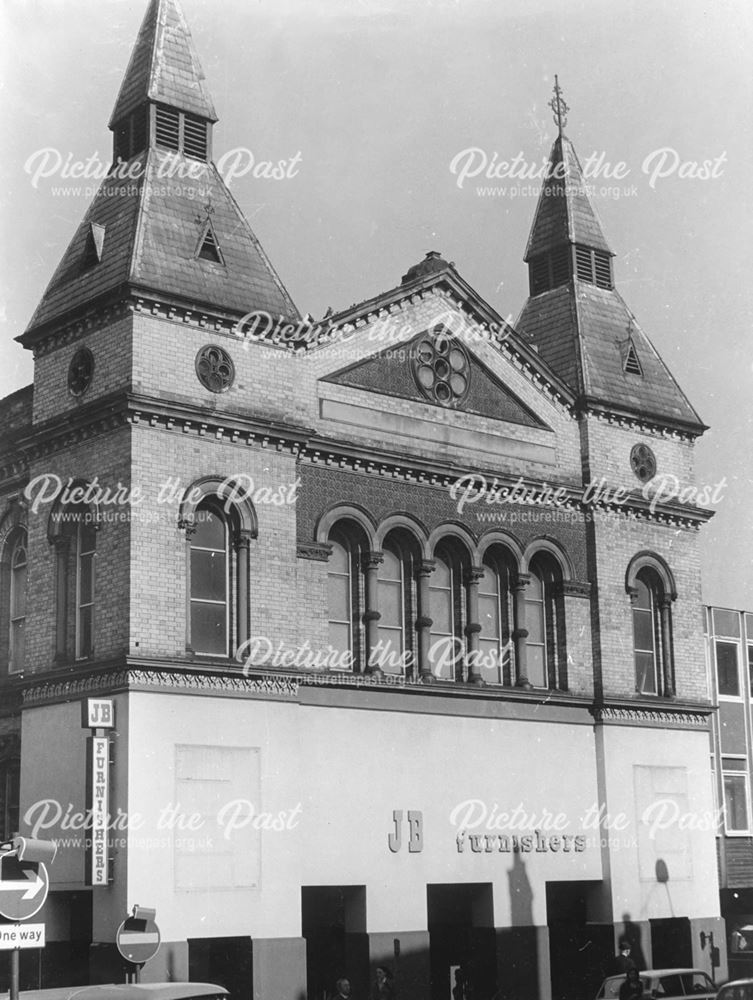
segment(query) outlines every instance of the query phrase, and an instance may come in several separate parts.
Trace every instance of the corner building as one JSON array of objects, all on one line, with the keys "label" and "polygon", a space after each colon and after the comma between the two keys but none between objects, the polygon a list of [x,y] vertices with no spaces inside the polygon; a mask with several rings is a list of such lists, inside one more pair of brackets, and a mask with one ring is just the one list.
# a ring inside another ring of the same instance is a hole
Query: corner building
[{"label": "corner building", "polygon": [[[409,268],[393,289],[314,324],[300,315],[212,161],[213,107],[188,28],[175,0],[151,0],[111,118],[115,161],[19,341],[35,358],[34,384],[3,400],[0,496],[1,762],[5,829],[59,839],[46,920],[42,985],[122,979],[116,929],[134,904],[155,907],[163,944],[142,977],[222,981],[240,998],[320,998],[343,973],[365,997],[377,963],[390,967],[400,997],[447,1000],[459,968],[475,998],[573,998],[592,995],[623,933],[645,966],[692,964],[711,971],[701,931],[722,942],[714,833],[657,817],[711,812],[708,715],[697,542],[707,511],[646,490],[660,473],[693,485],[693,444],[705,428],[614,286],[613,255],[587,197],[576,152],[560,128],[525,252],[531,293],[513,330],[438,252]],[[80,704],[90,698],[113,702],[115,724],[93,780]],[[98,806],[91,780],[106,794],[112,826],[106,838],[76,829],[76,816]]]}]

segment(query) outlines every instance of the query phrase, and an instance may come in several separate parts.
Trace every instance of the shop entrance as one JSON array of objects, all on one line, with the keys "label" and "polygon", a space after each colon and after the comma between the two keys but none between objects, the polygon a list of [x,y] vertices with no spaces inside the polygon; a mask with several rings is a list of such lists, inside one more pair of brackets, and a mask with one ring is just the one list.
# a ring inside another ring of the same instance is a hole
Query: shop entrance
[{"label": "shop entrance", "polygon": [[308,1000],[323,1000],[335,993],[335,984],[338,978],[347,978],[351,981],[353,997],[368,997],[369,987],[368,942],[366,935],[366,886],[302,886],[302,934],[306,942],[307,991]]},{"label": "shop entrance", "polygon": [[472,883],[468,884],[427,884],[427,906],[430,955],[431,1000],[487,1000],[496,992],[496,945],[493,911],[493,893],[491,883]]},{"label": "shop entrance", "polygon": [[651,934],[652,964],[653,968],[692,967],[693,959],[690,923],[689,918],[664,918],[650,920]]},{"label": "shop entrance", "polygon": [[594,996],[602,980],[609,973],[614,954],[612,925],[589,923],[589,911],[595,908],[590,904],[601,887],[601,883],[585,882],[546,882],[546,896],[552,1000],[570,1000],[574,998]]}]

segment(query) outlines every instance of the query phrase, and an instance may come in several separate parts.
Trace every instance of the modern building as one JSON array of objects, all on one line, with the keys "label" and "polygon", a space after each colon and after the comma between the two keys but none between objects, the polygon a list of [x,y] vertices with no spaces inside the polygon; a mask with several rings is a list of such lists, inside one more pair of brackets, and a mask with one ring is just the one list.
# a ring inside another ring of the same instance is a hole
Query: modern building
[{"label": "modern building", "polygon": [[154,907],[163,943],[142,976],[217,980],[233,988],[233,998],[318,999],[344,974],[364,997],[379,963],[393,972],[399,997],[446,1000],[460,982],[476,999],[591,996],[624,934],[644,964],[712,966],[708,934],[723,946],[717,977],[726,975],[714,831],[681,819],[713,812],[697,535],[709,513],[654,488],[666,473],[692,486],[694,442],[706,429],[615,287],[612,251],[596,216],[555,94],[558,133],[525,252],[531,291],[513,330],[438,252],[395,271],[395,287],[316,323],[302,317],[212,162],[215,110],[177,0],[151,0],[111,118],[115,164],[71,240],[19,343],[34,354],[34,383],[0,402],[0,595],[2,816],[6,831],[57,839],[42,958],[24,963],[24,978],[45,984],[111,980],[124,974],[114,941],[132,906]]},{"label": "modern building", "polygon": [[721,915],[725,918],[730,977],[740,978],[753,975],[753,818],[751,814],[751,751],[753,744],[753,717],[751,711],[753,692],[753,614],[716,607],[706,607],[705,617],[710,685],[713,699],[718,703],[718,712],[712,716],[711,755],[716,813]]}]

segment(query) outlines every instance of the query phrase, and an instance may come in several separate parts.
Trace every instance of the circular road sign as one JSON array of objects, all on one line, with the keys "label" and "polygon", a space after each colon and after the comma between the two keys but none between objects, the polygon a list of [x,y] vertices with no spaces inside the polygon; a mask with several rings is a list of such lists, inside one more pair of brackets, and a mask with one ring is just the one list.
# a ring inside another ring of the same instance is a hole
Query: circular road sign
[{"label": "circular road sign", "polygon": [[122,957],[133,964],[142,964],[154,957],[160,946],[160,932],[155,922],[129,917],[123,921],[118,929],[116,937],[116,945]]},{"label": "circular road sign", "polygon": [[11,921],[19,921],[28,919],[36,915],[45,903],[49,889],[49,879],[45,864],[38,862],[22,862],[14,855],[0,855],[0,915]]}]

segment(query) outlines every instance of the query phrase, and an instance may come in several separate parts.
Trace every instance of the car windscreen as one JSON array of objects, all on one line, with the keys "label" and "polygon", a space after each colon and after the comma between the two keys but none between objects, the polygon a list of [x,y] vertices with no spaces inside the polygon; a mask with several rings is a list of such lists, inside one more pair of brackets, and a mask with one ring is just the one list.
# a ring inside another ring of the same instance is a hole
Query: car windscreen
[{"label": "car windscreen", "polygon": [[706,974],[699,972],[678,973],[660,977],[656,993],[657,997],[690,997],[706,993],[714,994],[717,989]]}]

